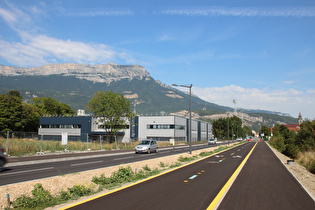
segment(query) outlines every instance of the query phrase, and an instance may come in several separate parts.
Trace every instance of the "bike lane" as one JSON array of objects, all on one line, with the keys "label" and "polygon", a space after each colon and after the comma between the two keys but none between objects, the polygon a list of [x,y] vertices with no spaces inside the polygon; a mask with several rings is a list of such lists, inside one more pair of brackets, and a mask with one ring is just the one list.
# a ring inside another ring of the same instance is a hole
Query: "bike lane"
[{"label": "bike lane", "polygon": [[242,170],[222,201],[218,208],[219,210],[230,209],[254,210],[263,209],[284,209],[288,210],[293,209],[315,209],[315,203],[313,199],[304,189],[300,184],[286,168],[268,146],[265,142],[259,142],[255,149]]}]

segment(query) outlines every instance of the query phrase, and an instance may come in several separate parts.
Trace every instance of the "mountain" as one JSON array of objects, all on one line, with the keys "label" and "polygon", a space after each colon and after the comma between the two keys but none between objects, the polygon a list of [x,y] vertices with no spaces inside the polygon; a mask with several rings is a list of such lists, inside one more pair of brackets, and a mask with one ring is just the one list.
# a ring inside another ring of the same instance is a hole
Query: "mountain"
[{"label": "mountain", "polygon": [[[26,68],[0,65],[0,93],[4,94],[11,90],[16,90],[20,92],[26,102],[28,102],[35,97],[51,97],[61,102],[69,104],[74,110],[81,109],[85,109],[85,105],[97,91],[106,91],[110,90],[124,94],[126,98],[130,99],[137,114],[167,114],[189,109],[189,95],[159,81],[153,79],[143,66],[137,65],[118,65],[113,63],[96,65],[76,64],[68,63],[70,64],[52,64],[38,67]],[[234,110],[231,108],[207,102],[195,96],[192,96],[192,107],[193,111],[200,111],[214,114],[218,114]],[[260,113],[274,114],[266,111],[256,111]],[[244,112],[254,114],[252,110],[244,110]],[[289,116],[288,119],[296,119]]]}]

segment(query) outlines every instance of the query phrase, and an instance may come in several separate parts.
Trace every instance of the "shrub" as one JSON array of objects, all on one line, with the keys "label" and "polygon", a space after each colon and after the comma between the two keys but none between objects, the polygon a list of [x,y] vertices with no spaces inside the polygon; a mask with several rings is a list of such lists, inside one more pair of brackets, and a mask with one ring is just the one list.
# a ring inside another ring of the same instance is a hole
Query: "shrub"
[{"label": "shrub", "polygon": [[148,172],[152,170],[147,166],[149,165],[145,165],[143,168],[144,170]]},{"label": "shrub", "polygon": [[284,148],[283,154],[291,158],[296,159],[298,156],[300,152],[299,147],[293,144],[288,144],[286,145],[285,146],[285,150]]},{"label": "shrub", "polygon": [[167,166],[162,162],[160,162],[159,166],[163,168]]},{"label": "shrub", "polygon": [[94,191],[93,190],[82,185],[76,185],[71,188],[70,189],[69,187],[67,192],[63,191],[60,192],[60,197],[62,200],[66,200],[77,199],[83,196],[89,195],[93,194]]},{"label": "shrub", "polygon": [[21,208],[23,209],[27,208],[31,208],[42,209],[46,207],[55,205],[57,202],[57,200],[52,196],[51,195],[49,190],[44,190],[44,189],[40,183],[36,183],[32,192],[33,197],[23,195],[19,197],[13,202],[12,201],[12,206],[15,208]]}]

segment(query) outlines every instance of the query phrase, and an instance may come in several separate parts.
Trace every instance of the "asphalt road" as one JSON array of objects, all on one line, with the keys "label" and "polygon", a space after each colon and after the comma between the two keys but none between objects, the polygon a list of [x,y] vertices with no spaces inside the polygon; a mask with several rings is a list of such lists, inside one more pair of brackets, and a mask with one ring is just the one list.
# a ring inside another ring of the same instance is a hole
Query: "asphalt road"
[{"label": "asphalt road", "polygon": [[68,209],[117,209],[121,210],[128,209],[183,209],[206,209],[219,192],[223,186],[231,176],[256,143],[247,143],[237,147],[221,153],[217,155],[206,158],[197,162],[162,175],[120,190],[87,201],[75,206],[72,206]]},{"label": "asphalt road", "polygon": [[[125,188],[93,198],[67,207],[62,209],[80,210],[83,209],[117,209],[121,210],[128,209],[192,209],[196,210],[213,209],[212,204],[221,199],[215,208],[222,209],[240,209],[244,210],[271,209],[301,209],[305,210],[310,209],[315,209],[315,202],[306,192],[303,188],[288,171],[266,144],[265,142],[252,142],[237,147],[214,156],[206,158],[200,161],[170,172]],[[243,165],[244,166],[230,187],[225,190],[226,186]],[[225,191],[221,196],[222,190]],[[250,151],[253,151],[250,156]]]},{"label": "asphalt road", "polygon": [[274,154],[265,142],[261,142],[256,147],[249,159],[225,197],[218,209],[223,210],[237,209],[242,210],[277,209],[294,210],[298,209],[309,210],[315,210],[315,202],[280,161]]},{"label": "asphalt road", "polygon": [[[9,158],[9,164],[5,167],[4,171],[0,172],[0,186],[38,179],[56,176],[101,168],[145,160],[187,152],[189,151],[189,146],[180,146],[175,148],[161,148],[158,153],[144,154],[134,154],[133,150],[106,151],[94,152],[73,153],[54,155],[48,155],[27,157]],[[211,146],[205,144],[203,145],[195,145],[191,148],[195,150]]]}]

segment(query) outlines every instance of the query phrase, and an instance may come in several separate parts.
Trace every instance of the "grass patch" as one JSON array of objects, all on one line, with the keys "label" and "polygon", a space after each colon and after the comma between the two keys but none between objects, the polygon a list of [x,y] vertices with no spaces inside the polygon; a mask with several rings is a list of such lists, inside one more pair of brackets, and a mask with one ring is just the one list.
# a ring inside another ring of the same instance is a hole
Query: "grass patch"
[{"label": "grass patch", "polygon": [[178,159],[178,161],[183,162],[189,162],[194,160],[197,159],[197,156],[189,157],[184,157],[180,156]]},{"label": "grass patch", "polygon": [[308,151],[299,153],[298,158],[295,160],[299,163],[305,167],[306,167],[307,170],[314,174],[315,174],[315,150],[313,151]]}]

